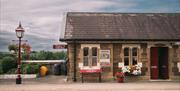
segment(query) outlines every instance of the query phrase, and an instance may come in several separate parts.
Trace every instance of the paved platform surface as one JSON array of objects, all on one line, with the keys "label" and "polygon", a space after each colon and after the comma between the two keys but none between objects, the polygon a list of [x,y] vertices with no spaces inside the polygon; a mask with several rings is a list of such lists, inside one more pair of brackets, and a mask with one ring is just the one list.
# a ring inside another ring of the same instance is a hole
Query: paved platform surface
[{"label": "paved platform surface", "polygon": [[65,77],[59,76],[47,77],[35,79],[29,79],[23,80],[23,84],[19,85],[17,85],[15,84],[15,80],[0,80],[0,91],[180,91],[180,82],[178,81],[155,81],[131,82],[120,83],[112,82],[93,83],[81,83],[79,82],[75,83],[65,82]]}]

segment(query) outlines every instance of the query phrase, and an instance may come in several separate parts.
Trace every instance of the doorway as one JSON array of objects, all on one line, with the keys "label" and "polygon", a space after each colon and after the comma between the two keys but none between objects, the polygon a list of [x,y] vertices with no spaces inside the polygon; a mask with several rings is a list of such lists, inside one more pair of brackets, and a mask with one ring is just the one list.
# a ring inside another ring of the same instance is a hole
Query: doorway
[{"label": "doorway", "polygon": [[151,79],[167,79],[169,78],[168,71],[168,47],[151,47],[151,58],[150,56],[151,60],[151,68],[150,66],[151,70]]}]

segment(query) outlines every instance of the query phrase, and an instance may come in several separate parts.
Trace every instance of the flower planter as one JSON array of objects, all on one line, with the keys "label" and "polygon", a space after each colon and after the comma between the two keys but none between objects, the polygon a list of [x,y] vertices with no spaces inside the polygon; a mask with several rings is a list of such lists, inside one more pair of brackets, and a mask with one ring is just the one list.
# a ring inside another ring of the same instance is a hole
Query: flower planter
[{"label": "flower planter", "polygon": [[124,81],[124,77],[119,77],[121,78],[117,78],[117,80],[119,83],[123,83]]},{"label": "flower planter", "polygon": [[116,72],[116,78],[119,83],[125,82],[124,81],[124,73],[122,72]]}]

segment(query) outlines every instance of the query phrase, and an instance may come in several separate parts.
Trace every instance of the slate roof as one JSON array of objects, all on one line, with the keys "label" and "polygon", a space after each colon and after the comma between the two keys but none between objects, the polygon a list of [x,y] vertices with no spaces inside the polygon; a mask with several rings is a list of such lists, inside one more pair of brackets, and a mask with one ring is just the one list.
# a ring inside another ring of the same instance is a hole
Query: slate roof
[{"label": "slate roof", "polygon": [[60,39],[60,40],[64,41],[73,40],[176,40],[180,41],[180,13],[102,13],[90,12],[92,13],[86,12],[68,12],[67,14],[66,21],[64,38]]}]

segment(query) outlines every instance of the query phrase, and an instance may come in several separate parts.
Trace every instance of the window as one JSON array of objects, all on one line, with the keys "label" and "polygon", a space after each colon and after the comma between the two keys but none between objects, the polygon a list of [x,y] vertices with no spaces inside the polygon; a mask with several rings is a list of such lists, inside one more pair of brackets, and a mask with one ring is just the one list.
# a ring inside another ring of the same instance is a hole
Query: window
[{"label": "window", "polygon": [[92,66],[97,66],[97,49],[98,48],[94,47],[92,49]]},{"label": "window", "polygon": [[86,48],[83,48],[83,64],[84,66],[88,66],[89,62],[88,64],[88,58],[89,54],[88,56],[89,52],[89,48],[88,47],[84,47]]},{"label": "window", "polygon": [[127,66],[137,65],[138,59],[138,47],[134,47],[130,46],[131,47],[125,47],[123,52],[124,56],[123,60],[124,58],[124,65]]},{"label": "window", "polygon": [[127,66],[129,65],[129,48],[124,48],[124,65]]},{"label": "window", "polygon": [[137,58],[138,54],[137,56],[137,50],[139,49],[135,48],[132,48],[132,65],[137,65]]},{"label": "window", "polygon": [[99,61],[98,56],[98,52],[99,50],[97,49],[100,49],[100,44],[81,44],[81,50],[82,56],[80,56],[81,58],[82,66],[86,66],[88,69],[88,67],[99,66],[98,63],[99,62],[98,59]]}]

